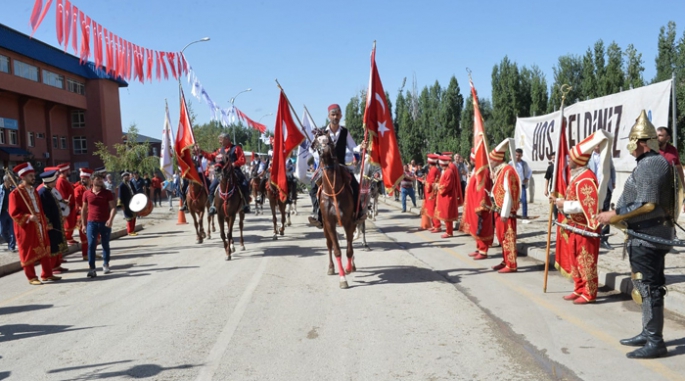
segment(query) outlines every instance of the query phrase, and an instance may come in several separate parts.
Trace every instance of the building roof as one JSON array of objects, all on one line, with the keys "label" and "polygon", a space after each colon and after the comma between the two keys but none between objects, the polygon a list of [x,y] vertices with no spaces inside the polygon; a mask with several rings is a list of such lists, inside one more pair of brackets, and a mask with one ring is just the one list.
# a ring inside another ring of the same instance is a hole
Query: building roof
[{"label": "building roof", "polygon": [[107,74],[104,70],[96,69],[94,63],[90,61],[83,65],[80,64],[80,59],[59,49],[17,31],[0,23],[0,47],[14,52],[46,64],[88,79],[106,79],[114,81],[121,87],[127,87],[128,83],[122,79],[113,77]]},{"label": "building roof", "polygon": [[[147,142],[152,143],[159,143],[163,142],[159,139],[154,138],[140,134],[137,134],[136,144],[137,143],[143,143]],[[126,140],[128,134],[126,132],[124,135],[124,140]]]},{"label": "building roof", "polygon": [[12,155],[29,156],[33,155],[31,153],[21,148],[15,147],[0,147],[0,151],[2,151],[6,153]]}]

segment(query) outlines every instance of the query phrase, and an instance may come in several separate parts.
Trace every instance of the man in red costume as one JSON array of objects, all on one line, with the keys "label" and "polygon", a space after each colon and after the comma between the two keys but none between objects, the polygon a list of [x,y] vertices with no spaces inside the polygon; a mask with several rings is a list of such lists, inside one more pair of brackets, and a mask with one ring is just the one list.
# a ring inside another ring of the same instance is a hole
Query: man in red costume
[{"label": "man in red costume", "polygon": [[463,194],[461,186],[461,176],[459,170],[453,160],[452,161],[453,156],[453,152],[443,152],[442,155],[450,157],[449,168],[455,173],[457,180],[458,185],[456,191],[455,201],[457,206],[457,217],[453,223],[456,224],[458,220],[458,208],[463,206],[464,200]]},{"label": "man in red costume", "polygon": [[[236,175],[241,194],[244,201],[244,208],[249,207],[249,195],[248,184],[242,171],[241,168],[246,162],[245,156],[242,147],[233,144],[230,137],[226,132],[219,135],[219,141],[222,146],[213,153],[200,150],[200,154],[212,163],[219,162],[226,162],[230,159],[235,169],[234,174]],[[216,210],[214,206],[214,195],[219,183],[218,177],[215,177],[209,188],[209,205],[211,205],[209,212],[210,215],[216,214]]]},{"label": "man in red costume", "polygon": [[439,155],[433,154],[427,154],[427,162],[429,166],[429,169],[424,182],[424,200],[421,211],[422,217],[421,226],[421,230],[431,229],[431,231],[440,230],[440,221],[435,218],[435,214],[438,182],[440,177],[440,170],[437,165]]},{"label": "man in red costume", "polygon": [[73,230],[75,229],[77,220],[76,205],[74,194],[74,186],[69,182],[68,177],[71,172],[69,162],[58,165],[60,173],[59,177],[57,181],[56,188],[61,195],[63,200],[67,202],[70,208],[70,214],[65,218],[64,227],[64,233],[69,245],[78,243],[73,238]]},{"label": "man in red costume", "polygon": [[[513,144],[513,139],[508,138],[498,145],[489,155],[495,179],[493,184],[492,195],[494,204],[493,208],[495,213],[495,231],[502,248],[503,257],[503,261],[499,264],[493,267],[493,270],[503,273],[517,272],[516,229],[516,221],[515,214],[519,207],[520,193],[520,181],[516,169],[512,166],[504,162],[505,153],[510,144]],[[476,260],[485,259],[488,255],[479,255],[472,257]]]},{"label": "man in red costume", "polygon": [[[566,192],[566,199],[558,198],[553,200],[560,211],[567,215],[566,223],[559,226],[567,233],[563,235],[564,243],[557,251],[564,250],[561,254],[571,258],[571,275],[574,281],[574,292],[563,297],[575,304],[585,304],[596,301],[598,285],[597,264],[600,245],[600,225],[596,218],[601,209],[600,202],[606,196],[611,167],[609,150],[613,145],[613,136],[604,130],[598,130],[570,150],[569,157],[569,164],[571,171],[571,176]],[[600,160],[602,173],[600,185],[597,180],[596,175],[586,166],[594,149],[599,146],[601,151]]]},{"label": "man in red costume", "polygon": [[[74,195],[78,219],[79,225],[84,223],[80,219],[81,212],[83,205],[83,196],[86,190],[90,188],[90,181],[93,171],[87,168],[80,168],[80,181],[74,185]],[[82,229],[78,229],[79,235],[81,242],[82,259],[85,261],[88,260],[88,248],[87,237],[85,233]]]},{"label": "man in red costume", "polygon": [[446,233],[441,236],[441,238],[448,238],[453,236],[453,222],[458,219],[458,205],[457,201],[459,194],[460,184],[457,172],[450,166],[451,163],[453,167],[451,156],[442,155],[438,157],[442,172],[439,182],[437,192],[437,205],[435,214],[435,218],[445,223],[446,229]]},{"label": "man in red costume", "polygon": [[475,163],[473,172],[469,178],[466,189],[466,199],[463,210],[462,225],[461,223],[460,230],[472,236],[476,242],[476,250],[468,256],[473,257],[479,256],[487,257],[488,250],[491,246],[493,241],[494,231],[492,212],[492,203],[489,195],[493,186],[490,169],[488,164],[486,148],[483,144],[480,153],[481,160],[476,161],[476,156],[472,149],[471,157],[471,161]]},{"label": "man in red costume", "polygon": [[48,226],[38,194],[34,187],[35,181],[35,173],[30,163],[26,162],[13,167],[13,171],[22,179],[21,184],[9,194],[9,213],[13,220],[20,260],[30,284],[37,285],[43,284],[37,277],[35,271],[35,262],[40,261],[42,269],[41,278],[45,281],[56,281],[62,278],[53,275],[52,270],[51,249],[48,234]]}]

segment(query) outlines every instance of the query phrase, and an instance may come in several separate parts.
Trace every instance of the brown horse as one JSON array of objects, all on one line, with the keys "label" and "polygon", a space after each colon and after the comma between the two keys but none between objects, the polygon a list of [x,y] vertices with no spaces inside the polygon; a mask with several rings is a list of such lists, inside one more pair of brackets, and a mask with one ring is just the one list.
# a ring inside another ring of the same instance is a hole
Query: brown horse
[{"label": "brown horse", "polygon": [[[334,148],[327,134],[316,137],[314,144],[320,154],[320,164],[322,168],[322,176],[318,196],[322,218],[324,234],[326,238],[329,255],[328,275],[333,275],[335,271],[331,254],[335,254],[340,280],[340,288],[349,288],[345,275],[355,271],[353,241],[354,232],[357,227],[354,220],[355,207],[353,194],[350,185],[350,173],[343,167],[339,165],[334,155]],[[346,255],[348,259],[347,267],[343,269],[340,247],[336,230],[338,225],[343,227],[347,243]]]},{"label": "brown horse", "polygon": [[[267,181],[267,185],[264,186],[265,190],[263,190],[265,197],[269,200],[269,204],[272,214],[272,218],[274,230],[273,240],[277,240],[279,233],[282,237],[284,234],[285,226],[291,226],[290,213],[286,211],[286,201],[280,201],[278,189],[274,185]],[[277,223],[276,206],[281,213],[281,226],[279,230],[277,227]]]},{"label": "brown horse", "polygon": [[[239,218],[240,242],[241,250],[245,250],[243,235],[244,220],[245,214],[243,208],[243,202],[234,172],[234,166],[230,161],[223,164],[219,177],[220,181],[214,201],[214,205],[216,209],[220,228],[220,235],[223,242],[226,255],[226,260],[231,260],[231,253],[235,251],[235,247],[232,234],[233,227],[237,214]],[[228,231],[227,235],[224,230],[224,222],[227,222]]]},{"label": "brown horse", "polygon": [[191,181],[188,186],[187,201],[187,206],[193,219],[197,237],[196,243],[201,244],[206,236],[203,225],[203,220],[208,198],[207,192],[204,186],[200,184]]},{"label": "brown horse", "polygon": [[255,201],[255,215],[263,214],[263,207],[264,199],[263,190],[260,190],[261,177],[253,177],[250,181],[250,185],[252,196]]},{"label": "brown horse", "polygon": [[[208,228],[206,234],[207,232],[207,239],[211,239],[211,233],[216,231],[215,221],[214,216],[213,214],[207,213],[207,220]],[[208,210],[211,206],[209,203],[209,199],[208,198],[206,205],[206,209]]]}]

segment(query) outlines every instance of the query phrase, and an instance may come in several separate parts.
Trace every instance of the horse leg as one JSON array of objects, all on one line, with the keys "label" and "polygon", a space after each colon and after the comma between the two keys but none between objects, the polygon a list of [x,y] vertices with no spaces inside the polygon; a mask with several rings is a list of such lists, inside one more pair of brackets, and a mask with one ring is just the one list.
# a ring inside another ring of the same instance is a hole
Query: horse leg
[{"label": "horse leg", "polygon": [[332,236],[333,245],[333,249],[338,268],[339,280],[339,285],[341,289],[346,289],[349,287],[347,281],[345,277],[345,270],[342,263],[341,252],[338,240],[337,234],[334,226],[328,226],[332,233],[328,233]]},{"label": "horse leg", "polygon": [[277,226],[276,205],[277,201],[272,202],[271,198],[270,201],[270,207],[272,214],[273,229],[274,233],[273,236],[273,240],[277,240],[278,234]]},{"label": "horse leg", "polygon": [[326,240],[328,251],[329,264],[328,268],[327,275],[334,275],[334,265],[332,259],[332,253],[333,245],[332,240],[329,233],[325,230],[324,233]]},{"label": "horse leg", "polygon": [[279,204],[279,207],[281,215],[281,226],[279,230],[280,235],[283,236],[286,222],[286,214],[288,214],[288,221],[289,219],[289,214],[286,210],[286,205],[284,204]]},{"label": "horse leg", "polygon": [[203,241],[203,239],[201,235],[200,236],[199,226],[195,212],[191,207],[191,215],[193,219],[194,225],[196,232],[196,242],[197,244],[201,244]]},{"label": "horse leg", "polygon": [[[287,221],[286,222],[286,226],[290,226],[292,225],[290,217],[292,211],[288,210],[285,216]],[[292,202],[290,205],[292,206]]]},{"label": "horse leg", "polygon": [[207,223],[208,227],[207,232],[207,239],[211,239],[211,235],[212,229],[211,231],[211,226],[213,222],[213,216],[208,213],[207,214]]},{"label": "horse leg", "polygon": [[[354,257],[353,240],[350,233],[351,233],[357,228],[354,224],[350,224],[346,229],[347,235],[346,233],[347,248],[346,252],[347,260],[347,266],[345,269],[345,273],[348,274],[354,271],[356,271],[356,267],[354,265]],[[358,228],[361,229],[361,227]]]},{"label": "horse leg", "polygon": [[297,201],[295,198],[292,202],[293,210],[294,215],[298,216],[297,205]]},{"label": "horse leg", "polygon": [[204,230],[204,208],[198,215],[198,220],[200,228],[200,234],[203,239],[207,237],[206,233]]},{"label": "horse leg", "polygon": [[234,246],[232,233],[235,220],[236,216],[232,215],[233,216],[229,216],[228,225],[228,235],[229,245],[228,260],[232,259],[231,258],[231,253],[236,251],[235,250],[235,246]]},{"label": "horse leg", "polygon": [[366,240],[365,231],[365,220],[360,226],[362,233],[362,246],[366,249],[364,250],[369,251],[371,250]]},{"label": "horse leg", "polygon": [[239,214],[239,223],[240,237],[240,241],[241,251],[244,251],[245,249],[244,241],[243,236],[243,231],[244,223],[245,213],[241,210]]}]

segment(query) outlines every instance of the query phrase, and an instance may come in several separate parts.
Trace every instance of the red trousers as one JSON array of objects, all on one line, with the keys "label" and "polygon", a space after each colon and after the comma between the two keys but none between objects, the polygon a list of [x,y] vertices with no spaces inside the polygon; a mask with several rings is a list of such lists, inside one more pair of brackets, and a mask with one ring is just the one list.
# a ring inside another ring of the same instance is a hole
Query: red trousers
[{"label": "red trousers", "polygon": [[52,268],[55,269],[59,268],[63,262],[62,257],[63,259],[63,255],[62,254],[58,254],[58,255],[51,257],[52,264]]},{"label": "red trousers", "polygon": [[68,217],[64,219],[64,232],[67,242],[72,241],[73,241],[73,231],[76,227],[77,223],[77,217],[78,217],[74,209],[72,211]]},{"label": "red trousers", "polygon": [[476,241],[476,246],[477,250],[480,254],[487,255],[488,250],[491,245],[491,242],[490,245],[487,244],[480,239],[475,239]]},{"label": "red trousers", "polygon": [[134,217],[129,221],[127,221],[127,233],[130,233],[128,234],[135,232],[136,217]]},{"label": "red trousers", "polygon": [[[42,268],[41,277],[45,278],[49,277],[53,275],[52,271],[53,265],[53,257],[45,256],[40,260],[41,268]],[[23,268],[28,280],[36,279],[37,278],[35,270],[35,263],[25,265]]]},{"label": "red trousers", "polygon": [[79,230],[79,235],[81,242],[82,259],[83,258],[87,258],[88,254],[88,243],[87,236],[80,228]]},{"label": "red trousers", "polygon": [[446,230],[446,234],[450,235],[451,237],[453,234],[453,222],[451,221],[447,221],[445,222]]},{"label": "red trousers", "polygon": [[439,229],[441,225],[439,220],[430,217],[426,215],[422,215],[421,225],[421,229],[424,230],[430,229],[432,227],[438,229]]},{"label": "red trousers", "polygon": [[497,238],[502,248],[503,256],[503,261],[508,269],[517,269],[516,233],[516,219],[512,218],[508,218],[506,224],[501,220],[499,213],[495,213],[495,229]]},{"label": "red trousers", "polygon": [[568,244],[564,246],[572,258],[571,269],[571,275],[574,281],[574,292],[589,301],[595,300],[597,296],[598,284],[598,278],[597,265],[599,250],[600,238],[587,237],[570,232]]}]

